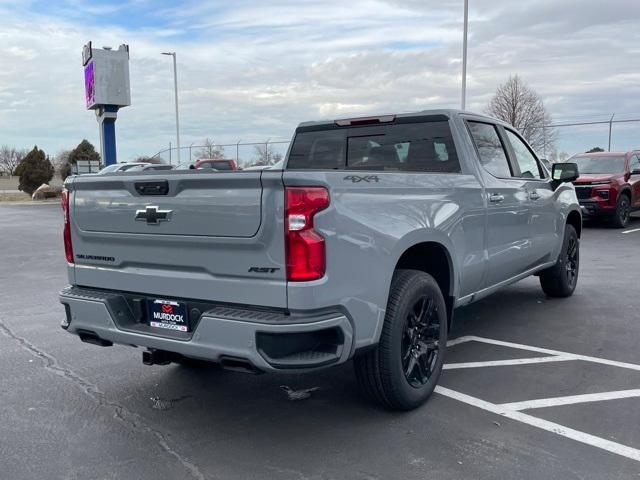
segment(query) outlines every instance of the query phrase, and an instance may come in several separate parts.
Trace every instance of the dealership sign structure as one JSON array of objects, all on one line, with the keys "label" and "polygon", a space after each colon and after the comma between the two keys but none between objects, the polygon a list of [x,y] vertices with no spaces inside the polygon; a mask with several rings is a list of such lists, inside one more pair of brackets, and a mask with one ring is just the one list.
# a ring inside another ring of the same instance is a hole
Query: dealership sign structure
[{"label": "dealership sign structure", "polygon": [[85,93],[85,104],[87,109],[95,111],[99,126],[101,153],[104,165],[116,164],[116,147],[115,124],[118,110],[131,104],[130,82],[129,75],[129,46],[124,44],[120,45],[116,51],[107,46],[100,49],[93,49],[91,41],[83,47],[82,58],[84,71]]}]

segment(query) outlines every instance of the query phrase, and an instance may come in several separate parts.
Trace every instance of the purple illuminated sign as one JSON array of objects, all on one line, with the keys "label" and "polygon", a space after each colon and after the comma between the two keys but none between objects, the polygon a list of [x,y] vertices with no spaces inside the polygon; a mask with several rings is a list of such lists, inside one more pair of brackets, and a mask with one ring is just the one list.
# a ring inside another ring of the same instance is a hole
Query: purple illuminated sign
[{"label": "purple illuminated sign", "polygon": [[95,103],[95,85],[94,62],[90,61],[85,67],[84,71],[85,87],[85,97],[86,107],[89,108]]}]

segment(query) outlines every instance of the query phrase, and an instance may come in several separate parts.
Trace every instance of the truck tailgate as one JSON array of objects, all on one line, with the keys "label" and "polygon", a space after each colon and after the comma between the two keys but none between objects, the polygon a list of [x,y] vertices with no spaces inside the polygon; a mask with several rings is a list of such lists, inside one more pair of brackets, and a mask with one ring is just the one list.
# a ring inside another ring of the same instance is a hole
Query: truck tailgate
[{"label": "truck tailgate", "polygon": [[[261,198],[262,190],[259,175],[247,174],[227,174],[209,175],[205,178],[183,175],[160,177],[156,176],[114,177],[104,176],[92,178],[90,182],[81,177],[76,184],[73,215],[79,228],[84,232],[129,233],[148,235],[210,236],[252,238],[258,231],[261,221]],[[167,195],[157,194],[158,189],[168,188]],[[144,210],[137,220],[131,212]],[[146,207],[156,207],[147,214]],[[155,215],[155,219],[148,216]]]},{"label": "truck tailgate", "polygon": [[151,294],[160,296],[278,307],[286,308],[286,278],[284,264],[283,188],[280,172],[245,172],[221,173],[164,171],[138,174],[92,175],[76,177],[70,185],[72,236],[75,261],[75,281],[76,285]]}]

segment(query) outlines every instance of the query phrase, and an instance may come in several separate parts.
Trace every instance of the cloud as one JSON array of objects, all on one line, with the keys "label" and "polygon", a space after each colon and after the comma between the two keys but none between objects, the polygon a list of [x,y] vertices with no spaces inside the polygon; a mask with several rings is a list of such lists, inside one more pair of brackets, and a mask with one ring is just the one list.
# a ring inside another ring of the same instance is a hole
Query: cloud
[{"label": "cloud", "polygon": [[[0,2],[0,16],[6,20],[0,27],[0,142],[25,147],[36,143],[50,153],[76,145],[84,137],[97,144],[97,127],[92,113],[84,110],[80,47],[90,39],[97,46],[128,43],[131,47],[132,106],[121,111],[117,126],[120,159],[154,153],[174,141],[172,61],[159,52],[178,51],[182,143],[187,145],[208,136],[223,142],[289,138],[298,122],[306,120],[459,106],[460,91],[462,0],[405,0],[249,1],[220,2],[131,0],[127,2],[69,0],[58,2]],[[541,94],[557,120],[619,112],[640,113],[640,76],[637,72],[640,34],[635,32],[640,14],[640,2],[582,0],[502,2],[471,0],[467,107],[481,112],[498,84],[517,72]],[[571,151],[593,146],[591,132],[576,136],[569,128],[560,132],[560,148]],[[621,149],[636,146],[631,123],[615,137]]]}]

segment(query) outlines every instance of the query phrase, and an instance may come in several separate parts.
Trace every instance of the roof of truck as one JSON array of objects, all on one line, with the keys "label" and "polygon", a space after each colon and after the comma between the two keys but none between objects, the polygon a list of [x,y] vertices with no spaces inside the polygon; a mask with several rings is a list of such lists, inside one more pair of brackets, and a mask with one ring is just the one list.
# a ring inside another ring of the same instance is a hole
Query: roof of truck
[{"label": "roof of truck", "polygon": [[360,117],[349,117],[338,119],[331,119],[316,121],[309,121],[300,123],[298,127],[309,127],[333,124],[340,120],[359,119],[393,116],[397,118],[405,118],[442,115],[449,118],[461,114],[470,115],[481,118],[485,118],[495,123],[505,123],[497,119],[481,114],[464,110],[456,109],[432,109],[415,112],[393,114],[371,115]]}]

